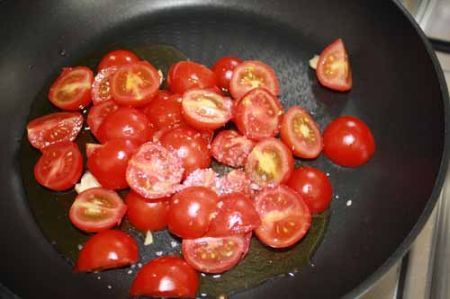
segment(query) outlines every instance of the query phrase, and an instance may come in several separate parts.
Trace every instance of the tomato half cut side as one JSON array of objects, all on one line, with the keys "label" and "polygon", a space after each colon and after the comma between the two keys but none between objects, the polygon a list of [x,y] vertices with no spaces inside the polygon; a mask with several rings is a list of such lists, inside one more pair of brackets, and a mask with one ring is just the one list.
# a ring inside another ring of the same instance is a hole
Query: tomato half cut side
[{"label": "tomato half cut side", "polygon": [[285,248],[293,245],[302,239],[309,230],[311,223],[311,214],[306,204],[298,193],[286,186],[281,185],[274,188],[267,188],[258,193],[254,200],[256,210],[260,216],[261,220],[261,225],[255,231],[257,238],[266,245],[275,248]]},{"label": "tomato half cut side", "polygon": [[106,230],[91,237],[83,246],[75,264],[74,271],[79,272],[89,272],[123,267],[137,262],[139,257],[137,243],[130,235],[118,230]]},{"label": "tomato half cut side", "polygon": [[278,98],[274,96],[266,90],[261,88],[258,88],[251,91],[242,98],[237,104],[234,110],[234,120],[240,132],[249,139],[256,140],[260,140],[265,138],[274,137],[279,131],[279,126],[283,112],[283,108]]},{"label": "tomato half cut side", "polygon": [[96,75],[92,84],[91,95],[92,101],[95,106],[99,104],[107,101],[112,100],[111,91],[111,78],[113,74],[117,71],[117,67],[111,67],[100,70]]},{"label": "tomato half cut side", "polygon": [[201,64],[195,62],[189,61],[181,61],[173,65],[169,68],[167,79],[170,91],[174,93],[182,94],[186,91],[192,89],[203,89],[214,88],[217,84],[217,79],[213,71]]},{"label": "tomato half cut side", "polygon": [[115,111],[119,109],[119,107],[114,101],[110,100],[108,101],[102,102],[98,104],[93,106],[89,111],[87,118],[87,123],[92,134],[98,139],[98,130],[100,126],[108,115]]},{"label": "tomato half cut side", "polygon": [[241,59],[236,57],[230,56],[224,56],[217,60],[214,64],[212,70],[215,74],[218,82],[218,86],[224,90],[229,90],[229,86],[234,70],[242,61]]},{"label": "tomato half cut side", "polygon": [[169,196],[175,192],[178,185],[182,179],[184,171],[181,160],[174,152],[170,151],[158,144],[151,142],[147,142],[141,146],[137,152],[132,157],[129,161],[126,173],[126,179],[131,189],[146,198],[152,199],[165,197]]},{"label": "tomato half cut side", "polygon": [[281,124],[281,139],[292,151],[294,155],[301,158],[312,159],[319,156],[323,146],[321,133],[317,124],[311,116],[302,108],[298,106],[292,106],[283,117]]},{"label": "tomato half cut side", "polygon": [[192,89],[184,93],[182,101],[182,114],[185,121],[193,127],[203,131],[208,130],[214,130],[225,125],[230,120],[232,116],[233,103],[231,99],[220,95],[212,91],[203,89]]},{"label": "tomato half cut side", "polygon": [[49,189],[56,191],[63,191],[72,188],[79,180],[82,173],[83,159],[77,145],[73,142],[63,141],[51,145],[43,149],[41,156],[35,165],[34,170],[34,175],[37,182],[41,185]]},{"label": "tomato half cut side", "polygon": [[213,237],[226,236],[238,234],[244,234],[250,232],[261,224],[259,216],[255,209],[254,204],[251,198],[242,193],[231,193],[220,197],[218,205],[217,214],[211,222],[209,229],[206,235]]},{"label": "tomato half cut side", "polygon": [[72,224],[80,230],[91,233],[94,232],[100,232],[120,224],[122,219],[126,212],[126,206],[118,194],[111,190],[103,188],[92,188],[78,194],[69,211],[69,217]]},{"label": "tomato half cut side", "polygon": [[231,94],[234,99],[239,100],[250,91],[256,88],[262,88],[268,91],[274,96],[279,96],[279,81],[273,68],[261,61],[253,60],[248,61],[244,61],[234,68],[233,74],[229,85]]},{"label": "tomato half cut side", "polygon": [[221,177],[217,180],[216,187],[216,192],[220,195],[228,194],[237,192],[242,193],[248,196],[252,196],[254,191],[252,188],[254,184],[251,181],[245,172],[241,169],[234,169]]},{"label": "tomato half cut side", "polygon": [[176,256],[166,256],[153,259],[142,267],[137,274],[132,284],[130,291],[130,295],[135,296],[140,296],[142,295],[156,297],[171,297],[193,298],[195,297],[200,283],[199,274],[185,261],[181,258]]},{"label": "tomato half cut side", "polygon": [[91,100],[91,86],[94,78],[93,73],[89,68],[82,66],[71,68],[64,68],[62,72],[56,80],[50,87],[48,97],[51,103],[62,110],[79,110],[87,106]]},{"label": "tomato half cut side", "polygon": [[137,229],[143,232],[150,231],[157,231],[162,229],[167,226],[167,220],[169,209],[170,198],[164,198],[152,201],[149,201],[138,194],[132,191],[130,191],[125,198],[125,202],[127,206],[127,211],[126,215],[131,224]]},{"label": "tomato half cut side", "polygon": [[119,105],[139,107],[147,105],[153,98],[160,87],[161,79],[160,75],[155,67],[146,61],[141,61],[135,63],[123,65],[112,75],[111,82],[111,93],[112,97]]},{"label": "tomato half cut side", "polygon": [[292,173],[294,166],[294,160],[291,152],[280,140],[273,138],[269,138],[257,143],[248,157],[245,167],[245,170],[248,176],[253,182],[262,187],[284,183],[288,180]]},{"label": "tomato half cut side", "polygon": [[222,163],[228,166],[235,167],[242,167],[245,163],[247,157],[253,148],[255,144],[253,141],[241,135],[237,132],[233,130],[223,130],[217,134],[213,141],[211,145],[211,152],[213,156],[217,161]]},{"label": "tomato half cut side", "polygon": [[32,146],[38,149],[42,149],[50,145],[63,141],[73,141],[77,137],[81,130],[83,123],[83,117],[81,113],[77,112],[56,112],[33,119],[27,125],[27,136],[28,140]]},{"label": "tomato half cut side", "polygon": [[118,49],[107,53],[102,59],[99,63],[97,68],[99,73],[100,72],[107,68],[114,67],[118,67],[123,65],[132,63],[137,62],[140,60],[138,56],[132,52],[128,50],[122,49]]},{"label": "tomato half cut side", "polygon": [[333,90],[340,91],[349,91],[352,87],[352,75],[348,55],[343,42],[342,39],[338,39],[325,48],[320,55],[316,70],[316,74],[319,81],[322,85]]},{"label": "tomato half cut side", "polygon": [[183,239],[182,244],[182,251],[184,259],[195,269],[201,272],[208,273],[222,273],[232,268],[237,265],[246,249],[244,247],[249,245],[245,241],[243,236],[239,235],[232,235],[234,236],[218,237],[206,237],[195,239]]}]

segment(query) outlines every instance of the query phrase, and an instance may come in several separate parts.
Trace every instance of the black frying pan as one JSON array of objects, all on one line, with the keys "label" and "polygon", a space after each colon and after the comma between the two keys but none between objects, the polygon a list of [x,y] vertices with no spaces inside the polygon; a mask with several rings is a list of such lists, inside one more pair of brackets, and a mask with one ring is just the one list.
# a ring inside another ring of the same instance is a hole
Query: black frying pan
[{"label": "black frying pan", "polygon": [[[373,130],[377,143],[377,153],[371,162],[357,170],[336,167],[322,157],[310,163],[329,172],[338,198],[333,201],[328,228],[310,263],[301,267],[298,275],[276,279],[236,293],[235,298],[319,298],[345,296],[352,297],[363,292],[404,254],[432,211],[443,182],[448,158],[448,97],[442,75],[433,52],[417,26],[395,2],[347,0],[337,1],[268,1],[216,0],[94,1],[42,0],[38,1],[2,1],[0,5],[0,65],[1,125],[0,144],[1,210],[0,225],[2,240],[0,248],[1,282],[15,293],[26,298],[76,298],[125,297],[131,277],[121,272],[110,271],[99,281],[96,275],[74,274],[68,261],[58,253],[37,225],[40,216],[30,210],[20,170],[20,149],[25,126],[36,97],[64,66],[76,64],[95,52],[144,44],[170,44],[181,50],[193,60],[209,64],[222,55],[229,54],[266,61],[276,69],[281,81],[282,100],[285,106],[300,104],[311,110],[322,127],[337,115],[348,114],[363,118]],[[308,59],[337,37],[345,39],[353,68],[354,88],[348,93],[335,93],[319,86],[307,64]]]}]

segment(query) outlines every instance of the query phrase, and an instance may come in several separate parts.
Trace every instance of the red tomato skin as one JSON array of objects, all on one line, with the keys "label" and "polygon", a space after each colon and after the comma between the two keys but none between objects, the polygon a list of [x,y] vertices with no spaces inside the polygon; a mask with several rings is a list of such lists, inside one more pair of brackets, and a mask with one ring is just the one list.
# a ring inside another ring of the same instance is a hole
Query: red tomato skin
[{"label": "red tomato skin", "polygon": [[159,297],[172,297],[195,298],[200,282],[198,273],[187,263],[182,258],[174,256],[164,256],[152,260],[141,268],[137,274],[132,284],[130,291],[130,296],[142,296],[140,295]]},{"label": "red tomato skin", "polygon": [[[78,66],[76,67],[71,67],[63,68],[61,73],[51,86],[49,90],[48,97],[51,103],[62,110],[73,111],[79,110],[87,106],[91,101],[91,86],[93,82],[94,78],[93,72],[89,68],[82,66]],[[77,72],[85,73],[83,80],[85,81],[81,91],[75,96],[76,100],[72,99],[71,101],[66,102],[62,102],[57,98],[57,94],[61,87],[60,85],[72,74]]]},{"label": "red tomato skin", "polygon": [[375,152],[376,148],[375,140],[369,127],[361,120],[352,116],[341,116],[332,121],[325,129],[323,134],[324,146],[323,150],[326,157],[336,164],[345,167],[358,167],[366,163],[371,159]]},{"label": "red tomato skin", "polygon": [[123,139],[128,139],[133,140],[140,144],[144,143],[147,141],[151,140],[154,133],[154,128],[145,115],[140,111],[134,108],[122,107],[109,114],[103,121],[98,129],[97,136],[100,142],[104,143],[109,140],[122,138]]},{"label": "red tomato skin", "polygon": [[241,63],[244,62],[239,58],[231,56],[224,56],[217,60],[213,65],[212,70],[215,74],[218,82],[219,87],[225,90],[229,90],[229,85],[233,74],[233,70]]},{"label": "red tomato skin", "polygon": [[83,246],[80,252],[74,268],[74,272],[89,272],[123,267],[137,262],[139,257],[138,254],[138,247],[136,242],[130,235],[118,230],[106,230],[91,237]]},{"label": "red tomato skin", "polygon": [[182,116],[181,109],[181,104],[182,96],[175,94],[170,94],[169,92],[160,90],[150,103],[143,110],[144,113],[157,130],[169,128],[174,128],[180,126],[184,123]]},{"label": "red tomato skin", "polygon": [[261,224],[259,214],[256,212],[253,201],[247,196],[242,193],[233,193],[224,195],[219,198],[218,209],[216,217],[212,220],[208,231],[206,235],[208,236],[215,237],[227,236],[237,234],[244,234],[250,232]]},{"label": "red tomato skin", "polygon": [[330,205],[333,193],[332,186],[328,178],[323,172],[316,168],[310,167],[301,167],[294,170],[294,171],[287,183],[288,186],[301,195],[301,196],[310,209],[311,213],[320,213],[326,210]]},{"label": "red tomato skin", "polygon": [[118,110],[120,108],[119,107],[114,101],[110,100],[95,105],[89,110],[87,118],[87,123],[91,132],[94,136],[97,140],[98,138],[98,132],[99,128],[107,116],[113,112]]},{"label": "red tomato skin", "polygon": [[195,62],[189,61],[180,61],[170,67],[168,74],[167,80],[169,88],[172,93],[182,94],[186,91],[190,89],[197,88],[205,89],[210,88],[214,88],[217,84],[217,80],[216,76],[213,71],[201,64]]},{"label": "red tomato skin", "polygon": [[[282,141],[290,148],[296,157],[307,159],[313,159],[318,157],[323,147],[323,142],[319,127],[311,116],[302,108],[298,106],[292,106],[283,116],[281,123],[281,128],[280,132]],[[295,132],[295,125],[291,123],[296,120],[293,118],[300,118],[304,125],[308,127],[310,132],[307,137],[303,136],[301,132]],[[301,138],[301,141],[297,140]]]},{"label": "red tomato skin", "polygon": [[168,132],[164,133],[160,140],[162,145],[169,150],[174,150],[182,161],[185,170],[184,175],[185,177],[196,169],[208,168],[211,162],[211,157],[208,145],[201,135],[201,133],[193,129],[184,127],[180,127],[169,130]]},{"label": "red tomato skin", "polygon": [[[53,191],[64,191],[73,187],[79,180],[81,178],[83,165],[83,159],[76,143],[66,141],[62,141],[48,146],[42,150],[42,154],[41,156],[35,165],[34,170],[34,175],[37,182],[41,185]],[[58,175],[58,178],[45,177],[43,173],[48,167],[52,168],[62,164],[61,163],[53,164],[55,157],[60,154],[64,154],[71,162],[71,165],[62,165],[68,168],[69,173],[61,173],[51,170],[48,172],[54,176]]]},{"label": "red tomato skin", "polygon": [[122,139],[114,139],[108,141],[94,151],[88,159],[87,167],[103,187],[114,190],[127,188],[128,184],[126,180],[126,171],[128,164],[128,162],[131,157],[137,150],[139,146],[137,143],[132,140]]},{"label": "red tomato skin", "polygon": [[205,235],[209,227],[212,218],[212,214],[215,212],[218,199],[218,197],[215,192],[208,188],[197,186],[193,187],[189,187],[177,193],[172,197],[171,202],[168,219],[168,227],[170,232],[182,238],[197,238]]},{"label": "red tomato skin", "polygon": [[81,130],[83,123],[83,117],[81,113],[77,112],[56,112],[39,117],[32,120],[27,124],[27,136],[28,140],[32,146],[38,149],[42,149],[50,145],[63,141],[73,141],[78,135]]},{"label": "red tomato skin", "polygon": [[[344,45],[343,40],[339,38],[335,41],[327,46],[322,52],[319,58],[316,70],[316,75],[321,85],[336,91],[344,92],[349,91],[352,87],[352,74],[350,65],[348,59],[348,55]],[[335,56],[344,56],[342,57],[338,57],[338,60],[343,59],[345,60],[346,66],[349,70],[345,79],[339,78],[338,80],[328,79],[326,75],[325,65],[327,64],[327,57],[331,54],[333,54],[333,51]],[[343,82],[333,82],[339,80]]]},{"label": "red tomato skin", "polygon": [[237,132],[233,130],[221,130],[215,137],[211,145],[211,152],[213,156],[217,161],[222,163],[228,166],[235,167],[235,168],[244,166],[247,158],[253,148],[255,144],[253,141],[241,135]]},{"label": "red tomato skin", "polygon": [[132,191],[130,191],[125,198],[125,202],[127,206],[127,217],[131,224],[137,229],[143,232],[150,231],[157,231],[162,229],[167,226],[167,219],[169,208],[169,198],[165,198],[158,200],[149,201],[138,194]]},{"label": "red tomato skin", "polygon": [[136,62],[140,60],[138,56],[132,52],[128,50],[122,49],[118,49],[107,53],[102,59],[99,63],[97,68],[98,72],[106,68],[113,67],[119,67],[126,64],[130,64]]},{"label": "red tomato skin", "polygon": [[96,75],[92,84],[91,92],[91,96],[93,105],[97,105],[107,101],[112,100],[111,92],[111,83],[110,81],[113,74],[117,71],[117,67],[110,67],[100,70]]}]

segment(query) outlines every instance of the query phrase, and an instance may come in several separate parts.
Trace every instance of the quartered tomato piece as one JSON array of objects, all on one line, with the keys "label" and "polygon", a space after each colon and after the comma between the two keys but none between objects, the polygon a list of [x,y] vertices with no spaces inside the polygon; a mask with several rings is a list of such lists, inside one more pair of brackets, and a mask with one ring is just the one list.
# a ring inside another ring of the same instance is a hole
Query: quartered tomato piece
[{"label": "quartered tomato piece", "polygon": [[218,208],[216,217],[211,222],[207,235],[212,237],[227,236],[237,234],[242,234],[250,232],[261,224],[259,216],[255,209],[252,199],[242,193],[232,193],[230,194],[224,195],[219,198]]},{"label": "quartered tomato piece", "polygon": [[99,127],[96,135],[100,142],[103,143],[109,140],[121,138],[133,140],[140,144],[145,142],[151,140],[154,133],[153,125],[149,122],[146,116],[140,111],[134,108],[121,107],[107,115]]},{"label": "quartered tomato piece", "polygon": [[211,145],[211,151],[213,156],[217,161],[229,166],[234,167],[242,167],[245,163],[247,157],[253,148],[255,143],[251,140],[241,135],[237,132],[233,130],[223,130],[217,134],[213,141]]},{"label": "quartered tomato piece", "polygon": [[161,129],[178,127],[184,123],[182,116],[181,109],[181,105],[182,97],[175,94],[173,95],[166,91],[158,91],[157,95],[154,98],[149,105],[144,108],[143,112],[148,118],[150,122],[154,125],[157,130]]},{"label": "quartered tomato piece", "polygon": [[208,168],[211,162],[211,155],[208,146],[208,144],[197,130],[185,127],[172,128],[161,136],[160,143],[169,150],[173,150],[178,156],[182,160],[185,171],[185,177],[195,169]]},{"label": "quartered tomato piece", "polygon": [[233,98],[237,100],[241,99],[246,94],[250,91],[256,88],[262,88],[268,91],[274,96],[278,96],[279,92],[279,83],[275,71],[268,65],[260,61],[252,60],[244,61],[234,68],[233,74],[230,83],[230,92]]},{"label": "quartered tomato piece", "polygon": [[111,91],[111,83],[110,81],[113,74],[117,71],[117,67],[111,67],[100,70],[96,75],[93,82],[91,92],[91,96],[93,104],[96,105],[102,103],[106,101],[112,100]]},{"label": "quartered tomato piece", "polygon": [[118,230],[106,230],[91,237],[83,246],[76,261],[74,271],[79,272],[89,272],[123,267],[137,262],[139,257],[137,242],[130,235]]},{"label": "quartered tomato piece", "polygon": [[27,136],[29,141],[32,146],[38,149],[42,149],[57,142],[66,141],[74,141],[81,130],[83,123],[83,116],[77,112],[56,112],[58,113],[53,113],[34,119],[27,124]]},{"label": "quartered tomato piece", "polygon": [[103,122],[106,117],[113,112],[119,109],[119,107],[114,101],[110,100],[108,101],[102,102],[98,104],[93,106],[89,111],[87,118],[87,123],[89,126],[91,132],[98,140],[98,130],[100,126]]},{"label": "quartered tomato piece", "polygon": [[185,259],[193,268],[199,271],[207,273],[222,273],[234,267],[241,259],[243,255],[247,250],[249,244],[242,235],[232,235],[234,236],[216,237],[206,237],[195,239],[183,239],[182,244],[182,252]]},{"label": "quartered tomato piece", "polygon": [[283,248],[291,246],[303,238],[309,229],[311,224],[311,214],[308,207],[299,194],[288,187],[281,185],[274,188],[268,188],[264,189],[256,196],[254,201],[256,210],[260,216],[261,220],[261,225],[255,231],[257,238],[266,245],[275,248]]},{"label": "quartered tomato piece", "polygon": [[93,80],[93,73],[89,68],[82,66],[71,68],[64,68],[62,72],[50,88],[49,91],[48,97],[51,103],[63,110],[78,110],[87,106],[91,100],[91,87]]},{"label": "quartered tomato piece", "polygon": [[118,67],[123,65],[132,63],[137,62],[140,60],[138,56],[132,52],[128,50],[121,49],[117,49],[110,52],[105,55],[100,62],[97,68],[99,72],[107,68],[112,67]]},{"label": "quartered tomato piece", "polygon": [[218,201],[218,197],[215,192],[210,189],[203,187],[189,187],[177,193],[172,197],[171,202],[168,219],[168,227],[170,232],[182,238],[197,238],[203,236],[207,231],[214,213],[216,209],[216,205]]},{"label": "quartered tomato piece", "polygon": [[102,188],[92,188],[78,194],[69,211],[69,217],[73,225],[79,229],[86,232],[99,232],[113,227],[119,225],[126,211],[126,206],[116,192]]},{"label": "quartered tomato piece", "polygon": [[347,52],[342,39],[338,39],[325,48],[320,55],[316,70],[317,77],[320,83],[324,86],[337,91],[349,91],[352,87],[352,74]]},{"label": "quartered tomato piece", "polygon": [[218,86],[223,89],[225,90],[229,90],[229,86],[234,70],[242,61],[240,58],[229,56],[224,56],[215,62],[212,68],[212,69],[216,76],[218,82]]},{"label": "quartered tomato piece", "polygon": [[215,75],[210,69],[203,65],[195,62],[189,61],[180,61],[170,67],[167,80],[169,87],[170,91],[174,93],[182,94],[186,91],[190,89],[201,89],[214,88],[217,84],[217,80]]},{"label": "quartered tomato piece", "polygon": [[236,105],[235,110],[234,120],[240,132],[248,138],[254,140],[259,140],[270,137],[274,137],[279,131],[279,127],[284,109],[278,99],[266,90],[261,88],[257,88],[252,90],[241,99]]},{"label": "quartered tomato piece", "polygon": [[123,189],[128,187],[128,184],[126,180],[126,171],[128,164],[128,162],[131,157],[137,150],[139,146],[136,142],[126,139],[113,139],[105,143],[93,153],[88,159],[87,167],[102,186],[109,189]]},{"label": "quartered tomato piece", "polygon": [[318,126],[311,116],[302,108],[298,106],[292,106],[283,117],[281,124],[281,139],[292,151],[295,156],[302,158],[316,158],[320,153],[322,149],[322,137]]},{"label": "quartered tomato piece", "polygon": [[113,98],[119,105],[134,106],[145,106],[152,100],[159,88],[161,81],[160,75],[154,66],[145,61],[140,61],[134,63],[123,65],[112,75],[111,82],[111,94]]},{"label": "quartered tomato piece", "polygon": [[146,198],[153,199],[169,196],[175,192],[177,186],[181,181],[184,171],[181,160],[175,153],[170,151],[158,144],[151,142],[147,142],[140,147],[138,151],[129,161],[126,174],[126,179],[131,189]]},{"label": "quartered tomato piece", "polygon": [[163,257],[155,258],[141,268],[137,274],[132,284],[130,291],[130,295],[135,296],[169,297],[195,298],[200,282],[198,273],[187,263],[182,258],[174,256],[165,256]]},{"label": "quartered tomato piece", "polygon": [[42,155],[34,166],[34,175],[37,182],[41,185],[49,189],[56,191],[63,191],[71,188],[81,179],[83,159],[77,145],[74,142],[63,141],[48,146],[42,149]]},{"label": "quartered tomato piece", "polygon": [[185,121],[191,126],[200,130],[214,130],[226,124],[231,119],[232,115],[233,103],[231,99],[222,96],[212,91],[203,89],[192,89],[184,93],[182,101],[182,114]]},{"label": "quartered tomato piece", "polygon": [[277,139],[273,138],[269,138],[257,143],[248,157],[245,167],[245,171],[250,179],[257,184],[262,187],[270,185],[280,184],[286,182],[289,178],[293,170],[294,162],[291,151],[281,142]]},{"label": "quartered tomato piece", "polygon": [[144,232],[149,231],[155,231],[160,230],[167,226],[167,221],[169,209],[170,198],[164,198],[156,200],[150,201],[142,197],[138,194],[132,191],[130,191],[125,198],[125,202],[127,206],[127,217],[131,224],[137,229]]}]

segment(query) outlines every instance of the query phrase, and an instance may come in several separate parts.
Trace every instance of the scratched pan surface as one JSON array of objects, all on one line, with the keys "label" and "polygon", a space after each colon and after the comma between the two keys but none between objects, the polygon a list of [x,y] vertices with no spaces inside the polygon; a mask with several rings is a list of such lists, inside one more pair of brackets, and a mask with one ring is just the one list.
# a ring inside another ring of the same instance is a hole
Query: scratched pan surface
[{"label": "scratched pan surface", "polygon": [[[297,103],[312,112],[322,128],[334,117],[347,113],[362,118],[373,130],[377,143],[377,153],[371,162],[359,169],[343,169],[332,164],[322,157],[315,161],[302,163],[317,166],[329,173],[335,190],[335,198],[325,220],[318,219],[308,242],[301,243],[300,257],[292,267],[297,273],[256,284],[252,277],[260,275],[257,271],[244,273],[240,278],[250,283],[238,286],[232,297],[241,298],[320,298],[357,295],[364,291],[394,262],[403,255],[425,222],[435,203],[443,181],[447,159],[447,94],[434,56],[422,35],[396,3],[388,1],[233,1],[218,0],[164,1],[43,1],[3,1],[0,5],[0,121],[2,125],[0,136],[1,217],[0,276],[2,284],[20,297],[67,298],[124,298],[136,269],[131,268],[91,275],[75,274],[71,271],[72,256],[76,255],[76,242],[63,214],[52,220],[47,217],[58,207],[65,209],[71,202],[61,194],[51,194],[29,183],[32,178],[26,166],[38,156],[22,142],[27,119],[52,110],[44,98],[45,90],[62,67],[85,62],[94,66],[98,55],[117,47],[129,47],[152,57],[148,50],[153,45],[169,45],[181,51],[177,54],[210,65],[218,57],[229,54],[266,61],[275,68],[281,82],[281,99],[285,108]],[[319,86],[307,64],[308,59],[337,37],[342,37],[346,42],[353,68],[354,88],[348,93],[335,93]],[[161,235],[154,249],[142,248],[144,263],[159,251],[177,253],[177,246],[170,237]],[[168,55],[159,60],[162,66],[178,57]],[[293,257],[284,251],[283,259],[276,261],[277,266]],[[263,256],[260,251],[254,250],[254,257]],[[70,251],[63,245],[73,242]],[[208,289],[210,294],[217,294],[217,289]],[[220,286],[225,290],[234,282]],[[252,248],[259,245],[255,239]]]}]

